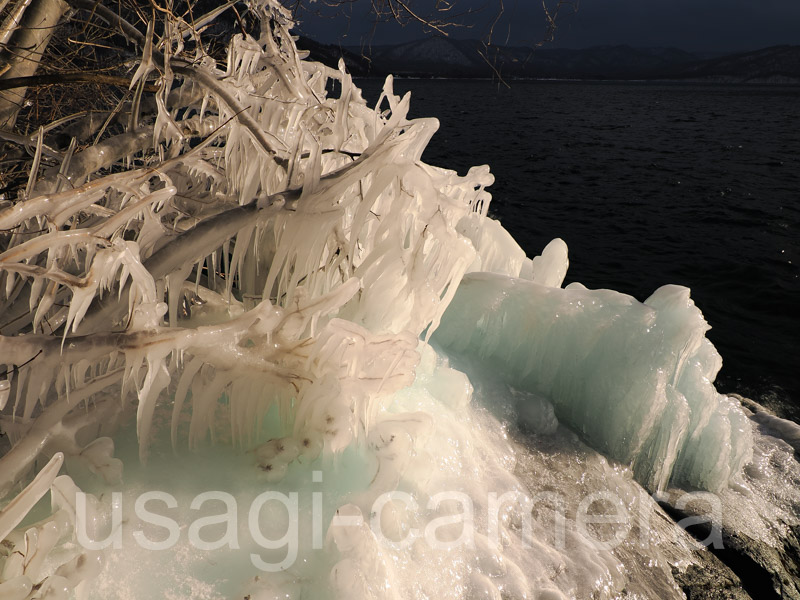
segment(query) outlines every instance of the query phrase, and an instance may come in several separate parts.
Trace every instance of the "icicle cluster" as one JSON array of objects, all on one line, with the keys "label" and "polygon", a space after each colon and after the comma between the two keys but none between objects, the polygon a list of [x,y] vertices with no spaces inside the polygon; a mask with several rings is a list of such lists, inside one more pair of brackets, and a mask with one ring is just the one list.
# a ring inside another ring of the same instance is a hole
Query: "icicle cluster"
[{"label": "icicle cluster", "polygon": [[[408,121],[409,96],[395,97],[390,77],[376,106],[369,108],[342,65],[336,70],[303,59],[289,33],[290,16],[275,0],[265,0],[249,8],[262,19],[260,38],[234,35],[225,65],[202,54],[199,33],[168,16],[159,38],[152,23],[145,34],[115,21],[141,48],[142,58],[131,85],[134,92],[126,131],[77,151],[74,140],[59,167],[39,174],[35,167],[25,193],[0,213],[0,316],[0,403],[2,427],[13,447],[0,460],[0,491],[7,496],[40,460],[63,455],[80,458],[109,481],[119,480],[121,468],[108,435],[132,399],[135,404],[141,459],[145,461],[156,403],[172,401],[172,443],[195,446],[218,435],[218,411],[227,410],[233,442],[247,448],[258,442],[261,418],[277,404],[289,436],[257,450],[261,467],[278,479],[291,461],[304,453],[339,452],[373,427],[380,400],[413,382],[418,335],[432,332],[463,275],[480,257],[458,225],[464,219],[484,219],[489,197],[483,188],[493,182],[487,167],[473,169],[465,176],[423,164],[419,157],[438,125],[435,119]],[[1,539],[12,530],[52,482],[61,460],[54,457],[33,483],[3,511]],[[0,585],[30,590],[41,575],[31,564],[21,571],[7,566]],[[51,546],[29,542],[44,525],[11,542],[26,558]],[[143,97],[144,81],[155,76],[159,91],[151,98]],[[181,417],[191,411],[186,440],[181,439]],[[195,55],[183,50],[188,35],[197,38]],[[60,537],[66,533],[62,518],[54,518]],[[97,16],[114,21],[101,5]]]}]

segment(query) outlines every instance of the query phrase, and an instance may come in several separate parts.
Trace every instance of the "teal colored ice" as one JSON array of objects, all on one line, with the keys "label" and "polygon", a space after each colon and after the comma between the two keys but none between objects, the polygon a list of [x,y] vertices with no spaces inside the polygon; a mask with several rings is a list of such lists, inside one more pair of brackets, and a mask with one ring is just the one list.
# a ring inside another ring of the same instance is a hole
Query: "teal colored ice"
[{"label": "teal colored ice", "polygon": [[590,290],[577,283],[564,288],[543,286],[528,280],[487,273],[471,273],[464,278],[433,339],[449,351],[479,360],[502,372],[514,386],[543,395],[552,402],[559,420],[579,433],[592,447],[632,467],[637,480],[653,492],[672,484],[715,491],[726,487],[750,457],[752,444],[750,424],[738,404],[717,392],[712,383],[721,366],[721,358],[704,334],[709,328],[685,287],[670,285],[659,288],[644,304],[627,295],[609,290]]}]

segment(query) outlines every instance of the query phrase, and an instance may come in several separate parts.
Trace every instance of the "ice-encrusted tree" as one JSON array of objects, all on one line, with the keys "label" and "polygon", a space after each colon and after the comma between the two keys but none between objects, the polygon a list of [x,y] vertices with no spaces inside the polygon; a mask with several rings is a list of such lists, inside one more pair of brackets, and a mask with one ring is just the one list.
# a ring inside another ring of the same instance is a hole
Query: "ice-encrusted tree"
[{"label": "ice-encrusted tree", "polygon": [[[409,97],[395,97],[390,78],[376,107],[369,107],[345,71],[304,60],[290,33],[291,14],[275,0],[255,0],[246,5],[254,29],[231,37],[226,56],[216,59],[203,44],[203,31],[232,2],[189,17],[156,7],[142,14],[146,28],[135,27],[124,16],[138,14],[86,0],[45,5],[49,24],[68,11],[71,19],[121,37],[138,53],[126,94],[103,112],[85,111],[43,125],[32,136],[4,129],[2,136],[18,148],[7,159],[31,163],[23,185],[5,191],[0,202],[0,366],[0,406],[5,448],[0,459],[0,494],[16,496],[0,514],[0,537],[20,551],[20,562],[7,562],[3,577],[23,598],[31,586],[73,587],[90,575],[93,554],[77,556],[42,583],[41,560],[74,523],[75,486],[67,476],[56,478],[64,455],[74,456],[110,482],[119,478],[121,468],[108,435],[130,410],[135,412],[141,459],[145,461],[156,402],[172,402],[172,443],[196,446],[225,428],[234,444],[251,448],[258,440],[261,418],[276,404],[287,427],[279,447],[260,450],[261,468],[277,480],[295,458],[340,450],[371,430],[383,398],[413,381],[418,336],[433,330],[465,270],[478,259],[472,243],[456,226],[465,219],[483,219],[489,198],[483,188],[493,180],[486,167],[473,169],[465,176],[424,164],[419,156],[438,125],[434,119],[408,121]],[[11,531],[52,485],[54,516],[21,536]],[[19,485],[35,469],[38,476],[19,494]]]}]

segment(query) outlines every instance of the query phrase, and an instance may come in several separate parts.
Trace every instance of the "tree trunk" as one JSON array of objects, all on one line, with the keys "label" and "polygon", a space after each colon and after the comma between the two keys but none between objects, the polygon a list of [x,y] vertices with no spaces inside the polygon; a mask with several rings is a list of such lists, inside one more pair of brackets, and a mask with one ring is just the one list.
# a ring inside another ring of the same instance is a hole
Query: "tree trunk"
[{"label": "tree trunk", "polygon": [[[13,8],[0,33],[0,41],[2,45],[0,52],[0,80],[16,77],[26,77],[34,74],[38,66],[55,28],[68,7],[64,0],[18,0],[17,5]],[[10,130],[14,125],[27,88],[23,87],[0,91],[0,129]]]}]

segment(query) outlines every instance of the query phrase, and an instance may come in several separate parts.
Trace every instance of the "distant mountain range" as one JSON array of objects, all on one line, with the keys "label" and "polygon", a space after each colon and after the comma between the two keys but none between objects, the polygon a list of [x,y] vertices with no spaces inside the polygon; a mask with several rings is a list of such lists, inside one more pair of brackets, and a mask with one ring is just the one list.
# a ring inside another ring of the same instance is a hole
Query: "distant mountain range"
[{"label": "distant mountain range", "polygon": [[299,39],[298,46],[310,51],[312,58],[333,66],[343,57],[350,72],[358,76],[381,76],[391,73],[400,76],[472,78],[500,76],[506,79],[523,78],[657,80],[683,80],[719,82],[800,83],[800,46],[777,46],[751,52],[713,56],[694,54],[674,48],[635,48],[628,46],[600,46],[581,50],[498,46],[486,46],[476,40],[461,40],[432,36],[423,40],[395,45],[375,45],[363,48],[326,45],[304,38]]}]

